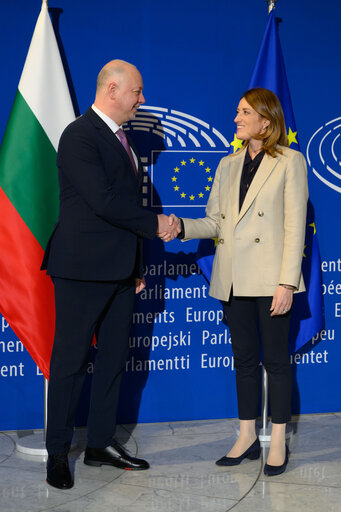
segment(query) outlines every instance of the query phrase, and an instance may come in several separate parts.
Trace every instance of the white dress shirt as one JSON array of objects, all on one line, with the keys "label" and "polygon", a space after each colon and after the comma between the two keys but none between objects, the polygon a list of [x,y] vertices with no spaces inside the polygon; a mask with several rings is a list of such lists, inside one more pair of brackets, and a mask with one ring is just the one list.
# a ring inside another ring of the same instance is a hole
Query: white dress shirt
[{"label": "white dress shirt", "polygon": [[[95,112],[108,126],[113,132],[116,135],[117,139],[121,142],[117,134],[115,133],[120,129],[124,130],[123,129],[121,125],[120,127],[115,121],[105,114],[94,105],[91,107]],[[138,160],[136,155],[130,145],[136,168],[137,170],[138,168]]]}]

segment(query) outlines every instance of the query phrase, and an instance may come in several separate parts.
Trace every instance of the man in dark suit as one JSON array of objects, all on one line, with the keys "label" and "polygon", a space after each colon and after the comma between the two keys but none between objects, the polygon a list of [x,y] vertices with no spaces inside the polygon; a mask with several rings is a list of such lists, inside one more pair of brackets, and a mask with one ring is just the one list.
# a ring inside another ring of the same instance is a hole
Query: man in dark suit
[{"label": "man in dark suit", "polygon": [[88,423],[88,442],[83,463],[93,466],[107,464],[126,469],[142,470],[150,467],[146,461],[132,457],[114,439],[121,376],[128,353],[128,341],[135,295],[144,288],[142,245],[142,238],[152,238],[157,234],[167,241],[177,236],[177,229],[165,215],[157,215],[141,207],[142,164],[133,145],[126,137],[120,126],[134,117],[137,109],[144,102],[142,77],[134,65],[115,59],[108,63],[98,75],[95,104],[66,128],[60,139],[57,160],[60,189],[60,207],[59,220],[49,241],[42,266],[53,279],[55,289],[56,321],[55,337],[51,361],[48,400],[48,420],[46,446],[49,455],[47,465],[47,482],[54,487],[68,489],[74,485],[68,464],[68,453],[71,443],[77,406],[85,375],[89,350],[95,334],[98,347],[92,382]]}]

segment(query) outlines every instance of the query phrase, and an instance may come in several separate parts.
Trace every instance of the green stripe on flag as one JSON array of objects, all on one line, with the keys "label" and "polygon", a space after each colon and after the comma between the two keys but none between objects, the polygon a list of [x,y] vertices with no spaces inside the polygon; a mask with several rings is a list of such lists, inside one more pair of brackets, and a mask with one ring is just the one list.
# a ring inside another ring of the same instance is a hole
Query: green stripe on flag
[{"label": "green stripe on flag", "polygon": [[44,250],[58,216],[59,203],[58,199],[59,191],[56,161],[56,152],[44,130],[18,90],[15,98],[10,117],[0,150],[0,185],[37,240]]}]

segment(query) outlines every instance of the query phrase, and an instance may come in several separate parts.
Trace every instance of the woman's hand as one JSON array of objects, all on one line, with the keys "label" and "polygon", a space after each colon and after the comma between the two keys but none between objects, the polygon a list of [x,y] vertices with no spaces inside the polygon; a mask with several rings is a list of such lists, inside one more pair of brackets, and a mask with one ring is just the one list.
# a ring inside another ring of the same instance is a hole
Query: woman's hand
[{"label": "woman's hand", "polygon": [[274,294],[270,310],[272,314],[269,316],[283,315],[287,313],[291,308],[293,300],[293,294],[294,288],[287,288],[279,285],[276,290]]}]

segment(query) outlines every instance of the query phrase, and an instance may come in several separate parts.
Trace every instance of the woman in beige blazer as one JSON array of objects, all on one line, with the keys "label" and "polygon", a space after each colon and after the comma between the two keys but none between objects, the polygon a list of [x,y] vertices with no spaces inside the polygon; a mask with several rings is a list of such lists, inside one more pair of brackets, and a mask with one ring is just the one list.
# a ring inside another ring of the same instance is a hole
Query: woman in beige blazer
[{"label": "woman in beige blazer", "polygon": [[278,97],[269,90],[257,88],[247,91],[240,100],[235,121],[237,125],[237,137],[245,142],[239,153],[222,158],[218,167],[206,210],[206,217],[199,219],[178,219],[173,215],[174,222],[182,224],[183,230],[180,238],[218,238],[210,286],[210,295],[223,301],[225,313],[230,330],[235,361],[240,428],[239,438],[228,454],[217,461],[217,465],[237,465],[245,458],[254,459],[260,457],[260,447],[255,428],[260,392],[260,334],[264,363],[269,379],[269,391],[273,425],[269,455],[263,472],[268,475],[275,475],[285,471],[289,452],[285,444],[285,427],[290,418],[291,388],[291,371],[288,352],[288,340],[293,293],[304,291],[301,269],[305,234],[306,210],[308,196],[306,163],[302,154],[288,148],[283,112]]}]

